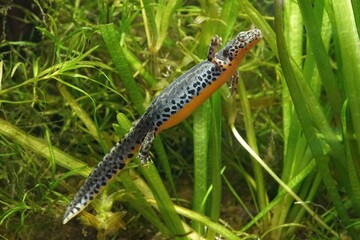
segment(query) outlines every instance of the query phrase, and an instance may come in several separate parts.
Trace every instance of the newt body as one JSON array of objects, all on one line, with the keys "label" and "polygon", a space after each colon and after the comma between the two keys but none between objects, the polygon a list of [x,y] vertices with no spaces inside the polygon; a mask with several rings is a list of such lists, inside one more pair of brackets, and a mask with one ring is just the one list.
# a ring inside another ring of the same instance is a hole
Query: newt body
[{"label": "newt body", "polygon": [[233,39],[226,44],[222,49],[215,53],[216,48],[220,45],[221,38],[217,37],[212,39],[208,55],[208,59],[196,65],[175,80],[156,97],[143,115],[134,125],[122,140],[120,140],[94,169],[67,208],[64,217],[63,223],[65,224],[85,208],[107,184],[111,180],[124,168],[129,160],[138,152],[138,156],[144,164],[149,158],[149,150],[154,137],[160,132],[179,123],[186,118],[199,106],[231,77],[236,75],[238,66],[240,62],[248,51],[261,39],[261,32],[257,29],[253,29],[245,32],[241,32]]}]

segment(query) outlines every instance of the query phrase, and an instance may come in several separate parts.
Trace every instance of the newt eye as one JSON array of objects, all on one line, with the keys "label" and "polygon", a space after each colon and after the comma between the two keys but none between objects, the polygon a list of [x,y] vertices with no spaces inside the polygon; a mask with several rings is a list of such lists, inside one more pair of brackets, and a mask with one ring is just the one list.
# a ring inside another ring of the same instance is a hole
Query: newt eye
[{"label": "newt eye", "polygon": [[240,41],[244,41],[245,38],[246,40],[246,32],[240,32],[237,37],[237,40]]}]

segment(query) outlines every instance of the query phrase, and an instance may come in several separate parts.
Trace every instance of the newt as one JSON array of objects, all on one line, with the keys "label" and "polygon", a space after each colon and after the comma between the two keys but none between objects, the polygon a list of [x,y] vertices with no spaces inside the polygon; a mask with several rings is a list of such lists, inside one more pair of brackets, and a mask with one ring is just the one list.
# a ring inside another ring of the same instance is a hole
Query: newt
[{"label": "newt", "polygon": [[216,52],[217,48],[221,45],[221,38],[217,36],[212,38],[209,49],[207,59],[194,66],[167,86],[152,102],[145,112],[127,133],[124,138],[119,141],[93,170],[68,206],[64,215],[63,224],[65,224],[83,210],[101,191],[108,183],[112,179],[117,175],[136,154],[143,164],[149,161],[149,152],[152,142],[157,134],[166,129],[176,125],[185,119],[231,77],[233,82],[237,82],[237,69],[241,61],[249,50],[256,45],[262,36],[261,31],[257,29],[240,32],[237,36],[228,42],[223,48]]}]

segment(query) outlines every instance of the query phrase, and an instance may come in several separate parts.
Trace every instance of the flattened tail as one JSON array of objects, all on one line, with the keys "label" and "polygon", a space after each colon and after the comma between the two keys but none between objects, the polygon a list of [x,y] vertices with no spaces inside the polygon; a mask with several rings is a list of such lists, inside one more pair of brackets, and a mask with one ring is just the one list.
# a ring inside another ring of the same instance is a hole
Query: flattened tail
[{"label": "flattened tail", "polygon": [[106,165],[101,162],[98,165],[89,176],[85,182],[85,183],[79,190],[76,194],[73,199],[67,207],[63,219],[63,224],[65,224],[77,215],[88,206],[105,187],[109,182],[115,178],[126,165],[129,159],[128,159],[123,163],[119,164],[119,168],[113,170],[110,175],[104,175],[100,181],[94,181],[94,177],[98,176],[96,170],[103,167],[99,165]]},{"label": "flattened tail", "polygon": [[67,207],[63,219],[63,224],[65,224],[77,215],[88,205],[92,202],[92,201],[105,187],[126,165],[138,150],[139,146],[130,144],[129,138],[125,138],[115,145],[115,146],[93,170],[88,177],[83,185],[76,194],[73,199]]},{"label": "flattened tail", "polygon": [[80,201],[73,206],[73,204],[70,204],[68,205],[64,215],[63,222],[63,224],[65,224],[73,218],[85,208],[91,201],[86,201],[85,198],[82,198],[81,201]]}]

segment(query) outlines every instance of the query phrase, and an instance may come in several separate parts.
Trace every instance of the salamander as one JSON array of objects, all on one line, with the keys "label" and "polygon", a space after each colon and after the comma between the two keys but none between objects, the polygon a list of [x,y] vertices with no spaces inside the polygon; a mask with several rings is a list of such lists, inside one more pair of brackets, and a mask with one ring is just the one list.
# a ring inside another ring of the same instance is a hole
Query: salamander
[{"label": "salamander", "polygon": [[163,90],[152,102],[145,112],[127,133],[124,138],[119,141],[93,170],[83,185],[68,206],[63,219],[64,224],[81,212],[100,192],[126,165],[136,154],[143,164],[149,160],[149,151],[153,140],[158,133],[179,123],[185,119],[231,77],[236,78],[238,65],[250,49],[255,46],[262,36],[261,31],[257,29],[240,32],[235,38],[231,40],[220,50],[216,53],[216,49],[221,45],[221,38],[217,36],[212,38],[209,49],[207,59],[196,65],[176,79]]}]

